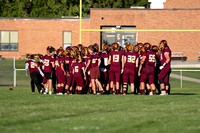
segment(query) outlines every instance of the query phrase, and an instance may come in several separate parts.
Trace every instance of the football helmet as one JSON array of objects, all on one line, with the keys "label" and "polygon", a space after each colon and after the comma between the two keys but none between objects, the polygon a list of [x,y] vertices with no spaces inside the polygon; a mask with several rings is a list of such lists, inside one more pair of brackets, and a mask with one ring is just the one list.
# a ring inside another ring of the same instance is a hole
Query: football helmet
[{"label": "football helmet", "polygon": [[167,47],[168,47],[168,44],[166,40],[162,40],[159,45],[160,49],[162,50]]},{"label": "football helmet", "polygon": [[139,50],[139,46],[135,45],[133,48],[133,49],[137,54]]},{"label": "football helmet", "polygon": [[147,42],[145,44],[144,42],[144,47],[146,50],[150,50],[151,48],[151,44]]},{"label": "football helmet", "polygon": [[114,51],[113,46],[111,45],[109,45],[108,50],[110,52]]},{"label": "football helmet", "polygon": [[89,48],[85,47],[81,50],[81,56],[89,55],[88,54],[88,49]]},{"label": "football helmet", "polygon": [[80,52],[83,48],[83,45],[82,44],[78,44],[77,46]]},{"label": "football helmet", "polygon": [[64,55],[65,54],[66,55],[70,55],[70,51],[73,49],[69,46],[67,47],[66,47]]},{"label": "football helmet", "polygon": [[50,54],[50,50],[52,46],[48,46],[46,50],[47,50],[47,54]]},{"label": "football helmet", "polygon": [[117,43],[113,43],[112,45],[114,50],[119,49],[119,44]]},{"label": "football helmet", "polygon": [[96,43],[93,44],[95,51],[93,52],[98,52],[99,54],[99,45]]},{"label": "football helmet", "polygon": [[107,44],[103,44],[102,47],[103,52],[104,51],[108,51],[109,46]]},{"label": "football helmet", "polygon": [[72,50],[78,55],[80,54],[79,49],[77,46],[72,46]]},{"label": "football helmet", "polygon": [[127,43],[126,46],[126,51],[128,52],[129,51],[133,51],[133,45],[132,45],[129,43]]},{"label": "football helmet", "polygon": [[81,62],[82,60],[81,56],[79,55],[75,56],[76,63],[77,62]]},{"label": "football helmet", "polygon": [[143,47],[143,43],[137,43],[137,45],[140,49],[141,48]]},{"label": "football helmet", "polygon": [[64,56],[64,50],[62,49],[58,49],[57,52],[57,56],[62,57]]},{"label": "football helmet", "polygon": [[73,58],[75,58],[77,54],[74,50],[71,50],[70,52],[70,56]]},{"label": "football helmet", "polygon": [[158,52],[159,47],[157,45],[153,45],[152,47],[152,51],[157,52]]}]

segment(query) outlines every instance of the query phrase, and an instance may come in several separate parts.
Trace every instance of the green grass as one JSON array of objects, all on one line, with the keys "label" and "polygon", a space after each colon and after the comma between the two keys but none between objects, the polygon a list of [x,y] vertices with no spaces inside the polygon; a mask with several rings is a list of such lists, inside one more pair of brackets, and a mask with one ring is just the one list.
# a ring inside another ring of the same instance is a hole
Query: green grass
[{"label": "green grass", "polygon": [[130,132],[167,133],[172,133],[176,132],[185,133],[200,133],[200,89],[195,88],[183,89],[172,88],[172,95],[166,96],[152,96],[128,95],[124,96],[104,95],[97,96],[91,95],[85,95],[61,96],[51,95],[31,94],[30,87],[18,86],[13,91],[9,91],[7,87],[0,87],[0,129],[1,133],[8,132],[20,132],[18,133],[27,132],[63,132],[84,133],[103,132],[107,133],[114,132]]}]

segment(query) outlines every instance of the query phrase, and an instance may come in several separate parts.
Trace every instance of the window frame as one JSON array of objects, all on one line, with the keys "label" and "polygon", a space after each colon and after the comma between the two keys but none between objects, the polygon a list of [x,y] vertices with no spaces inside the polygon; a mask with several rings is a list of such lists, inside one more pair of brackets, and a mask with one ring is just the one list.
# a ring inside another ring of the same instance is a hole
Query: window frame
[{"label": "window frame", "polygon": [[[63,48],[65,48],[64,45],[65,47],[65,43],[66,45],[70,44],[72,47],[72,31],[63,31],[62,37],[63,35],[62,39],[63,37],[63,42],[62,40],[63,44]],[[64,33],[66,32],[70,32],[71,34],[71,43],[66,43],[64,41]]]},{"label": "window frame", "polygon": [[[17,30],[12,30],[14,31],[10,30],[4,30],[0,31],[0,52],[18,52],[19,51],[19,31]],[[9,43],[2,43],[1,40],[1,33],[3,32],[9,32]],[[17,40],[18,38],[17,42],[18,41],[17,43],[11,43],[11,39],[10,41],[11,37],[11,32],[17,32],[18,36]],[[2,46],[2,44],[8,44],[8,50],[1,50]],[[17,44],[17,50],[10,50],[11,48],[11,44]]]}]

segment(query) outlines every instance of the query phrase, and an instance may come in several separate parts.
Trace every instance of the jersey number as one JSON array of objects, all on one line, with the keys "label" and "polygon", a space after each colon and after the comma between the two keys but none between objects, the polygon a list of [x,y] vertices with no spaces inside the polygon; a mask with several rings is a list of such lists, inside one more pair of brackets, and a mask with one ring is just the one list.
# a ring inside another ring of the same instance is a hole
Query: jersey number
[{"label": "jersey number", "polygon": [[149,58],[149,62],[155,62],[155,55],[151,55],[150,53]]},{"label": "jersey number", "polygon": [[93,64],[96,63],[97,59],[92,59],[92,62]]},{"label": "jersey number", "polygon": [[44,60],[44,66],[49,66],[49,60],[45,59]]},{"label": "jersey number", "polygon": [[31,63],[31,68],[34,68],[38,65],[36,63],[32,62]]},{"label": "jersey number", "polygon": [[75,67],[75,72],[78,73],[78,68],[80,67],[76,66]]},{"label": "jersey number", "polygon": [[135,63],[136,56],[134,56],[128,55],[128,61],[126,62],[131,63]]},{"label": "jersey number", "polygon": [[119,62],[119,55],[113,55],[113,62]]}]

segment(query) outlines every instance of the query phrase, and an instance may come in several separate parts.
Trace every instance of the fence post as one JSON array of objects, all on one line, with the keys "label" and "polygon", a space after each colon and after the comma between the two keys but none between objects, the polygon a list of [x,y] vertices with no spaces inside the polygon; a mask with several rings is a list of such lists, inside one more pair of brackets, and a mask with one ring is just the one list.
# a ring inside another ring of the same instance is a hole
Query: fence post
[{"label": "fence post", "polygon": [[13,59],[13,63],[14,75],[14,87],[16,87],[16,73],[15,60],[15,56]]},{"label": "fence post", "polygon": [[182,74],[182,70],[180,70],[180,74],[181,78],[180,76],[181,82],[181,89],[182,87],[182,79],[183,81]]}]

